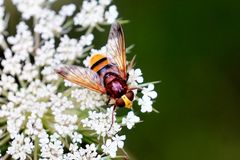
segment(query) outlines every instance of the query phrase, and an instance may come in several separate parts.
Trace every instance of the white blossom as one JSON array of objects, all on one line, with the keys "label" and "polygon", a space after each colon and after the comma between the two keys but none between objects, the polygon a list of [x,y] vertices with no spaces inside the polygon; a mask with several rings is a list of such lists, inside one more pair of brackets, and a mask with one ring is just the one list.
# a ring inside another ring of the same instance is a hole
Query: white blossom
[{"label": "white blossom", "polygon": [[115,156],[116,158],[117,147],[117,143],[111,140],[112,139],[107,139],[106,143],[103,145],[102,146],[103,152],[104,152],[110,155],[110,157],[114,158]]},{"label": "white blossom", "polygon": [[150,83],[146,89],[146,87],[142,89],[142,94],[143,94],[142,98],[138,99],[138,103],[141,107],[141,112],[152,112],[153,108],[152,107],[153,101],[151,101],[157,97],[157,93],[158,92],[154,91],[154,85]]},{"label": "white blossom", "polygon": [[11,50],[16,53],[20,60],[25,60],[28,56],[33,50],[33,38],[31,32],[30,33],[28,26],[24,23],[26,22],[20,22],[17,26],[17,34],[14,36],[12,36],[8,37],[8,42],[12,45]]},{"label": "white blossom", "polygon": [[124,146],[124,141],[126,138],[126,136],[124,135],[120,136],[118,135],[114,135],[116,136],[112,137],[112,140],[116,143],[119,148],[123,148]]},{"label": "white blossom", "polygon": [[104,6],[110,5],[109,4],[113,1],[111,0],[99,0],[99,4],[103,5]]},{"label": "white blossom", "polygon": [[49,159],[60,160],[62,159],[63,151],[63,145],[61,141],[59,140],[60,136],[56,134],[54,134],[50,136],[50,138],[47,137],[46,136],[44,141],[42,140],[40,141],[41,151],[41,155],[40,155],[42,159]]},{"label": "white blossom", "polygon": [[35,79],[38,75],[38,71],[36,67],[37,67],[37,66],[30,64],[32,63],[28,63],[24,65],[23,68],[21,75],[19,77],[20,80],[25,80],[29,82],[33,81],[33,79]]},{"label": "white blossom", "polygon": [[140,69],[138,68],[136,69],[132,69],[127,73],[129,73],[128,82],[131,86],[138,86],[136,85],[143,82],[143,80],[142,73]]},{"label": "white blossom", "polygon": [[[23,66],[21,66],[19,57],[15,56],[12,56],[12,52],[10,50],[6,50],[4,53],[5,57],[7,58],[5,59],[1,61],[1,65],[3,66],[3,72],[7,74],[8,73],[9,73],[14,76],[15,75],[19,75],[21,72],[21,67]],[[7,54],[9,56],[7,57],[6,56]]]},{"label": "white blossom", "polygon": [[8,149],[7,153],[13,155],[11,156],[15,159],[25,160],[27,156],[27,155],[31,154],[33,147],[34,147],[32,142],[30,138],[29,137],[25,137],[23,134],[19,134],[17,135],[16,135],[14,139],[11,144],[11,145]]},{"label": "white blossom", "polygon": [[7,130],[10,134],[10,136],[12,139],[18,136],[20,130],[23,123],[25,119],[25,117],[21,114],[19,110],[15,110],[13,111],[14,110],[10,111],[14,113],[15,114],[11,114],[7,119],[8,119],[7,124]]},{"label": "white blossom", "polygon": [[92,144],[90,145],[86,145],[86,148],[85,149],[81,148],[80,151],[82,158],[83,159],[91,159],[95,160],[100,159],[100,155],[98,155],[96,151],[97,151],[97,149],[96,145]]},{"label": "white blossom", "polygon": [[71,153],[65,154],[63,159],[66,160],[70,160],[68,159],[75,160],[89,160],[87,159],[96,160],[100,160],[101,158],[101,154],[100,156],[97,152],[97,148],[95,144],[90,144],[92,145],[87,144],[85,149],[81,147],[79,148],[75,142],[74,144],[70,144],[70,149]]},{"label": "white blossom", "polygon": [[111,0],[102,0],[98,1],[94,0],[89,0],[91,1],[84,0],[83,3],[82,7],[79,13],[78,12],[74,18],[74,23],[75,25],[79,25],[83,27],[92,27],[98,24],[105,23],[103,22],[110,24],[114,22],[118,16],[118,13],[115,5],[110,6],[108,11],[106,11],[106,7],[111,3]]},{"label": "white blossom", "polygon": [[106,96],[102,96],[102,95],[93,91],[83,88],[85,89],[76,89],[72,91],[72,97],[76,99],[76,102],[78,102],[81,110],[87,109],[91,109],[92,110],[102,106],[106,104],[107,98]]},{"label": "white blossom", "polygon": [[56,75],[54,70],[55,64],[54,63],[49,66],[46,66],[42,69],[41,74],[42,74],[45,81],[49,82],[57,80],[59,77]]},{"label": "white blossom", "polygon": [[70,135],[72,138],[72,142],[75,143],[82,143],[82,138],[83,138],[82,134],[80,134],[76,132],[75,132],[71,135]]},{"label": "white blossom", "polygon": [[76,10],[76,6],[73,4],[69,4],[67,5],[63,5],[60,11],[59,12],[60,15],[63,16],[72,16],[73,12]]},{"label": "white blossom", "polygon": [[151,98],[151,99],[155,99],[157,97],[157,93],[158,92],[154,91],[154,84],[152,84],[150,83],[147,88],[143,88],[142,90],[142,94],[145,96],[147,96]]},{"label": "white blossom", "polygon": [[46,9],[42,9],[41,12],[41,14],[38,14],[37,19],[38,17],[38,21],[34,29],[34,31],[40,34],[43,39],[47,39],[52,38],[57,35],[59,35],[62,31],[63,30],[62,26],[65,20],[65,17],[57,14],[52,10]]},{"label": "white blossom", "polygon": [[28,120],[27,125],[26,123],[26,128],[25,133],[30,136],[34,136],[32,137],[34,138],[40,134],[43,129],[43,125],[41,121],[40,117],[39,117],[34,113],[32,113]]},{"label": "white blossom", "polygon": [[153,103],[150,97],[146,96],[144,96],[138,100],[138,103],[141,107],[141,112],[145,113],[146,112],[152,112],[153,108],[152,110],[152,105]]},{"label": "white blossom", "polygon": [[56,51],[55,52],[55,48],[54,39],[50,39],[50,40],[45,41],[44,45],[43,45],[39,48],[36,50],[35,63],[36,65],[41,66],[46,66],[44,65],[48,66],[55,62],[54,61],[53,57]]},{"label": "white blossom", "polygon": [[108,11],[105,12],[105,18],[107,22],[107,23],[111,24],[115,22],[117,17],[118,17],[117,7],[115,5],[111,5],[113,6],[110,6]]},{"label": "white blossom", "polygon": [[102,23],[104,20],[103,16],[104,12],[104,8],[101,4],[100,6],[96,0],[89,0],[91,1],[84,0],[83,3],[81,10],[74,18],[74,24],[76,25],[80,25],[84,27],[93,26],[94,26],[98,23]]},{"label": "white blossom", "polygon": [[[22,13],[22,17],[25,19],[28,19],[33,16],[37,16],[41,12],[43,5],[47,0],[33,0],[35,1],[31,0],[12,0],[13,4],[16,5],[17,9]],[[55,0],[50,0],[50,2],[52,2]]]},{"label": "white blossom", "polygon": [[61,41],[57,49],[58,55],[57,53],[56,58],[62,61],[66,61],[68,60],[72,61],[77,57],[78,57],[82,56],[84,49],[84,47],[89,45],[91,44],[93,39],[93,35],[91,34],[83,36],[82,36],[79,41],[76,39],[70,38],[66,35],[65,35],[60,39]]},{"label": "white blossom", "polygon": [[90,46],[91,45],[94,38],[94,35],[92,34],[86,34],[88,35],[84,35],[80,37],[80,39],[79,43],[83,46]]},{"label": "white blossom", "polygon": [[139,117],[135,115],[133,111],[129,111],[131,112],[128,112],[127,116],[122,119],[122,124],[127,126],[128,129],[131,129],[134,125],[140,121],[140,118]]},{"label": "white blossom", "polygon": [[54,126],[56,130],[60,135],[64,137],[64,136],[72,134],[74,130],[76,130],[78,128],[76,124],[77,120],[77,116],[76,115],[72,116],[74,115],[68,115],[61,113],[62,114],[58,113],[59,114],[56,114],[55,118],[56,124],[55,122]]},{"label": "white blossom", "polygon": [[106,112],[106,113],[101,112],[97,113],[96,111],[89,111],[89,115],[88,118],[82,120],[83,125],[84,127],[88,127],[91,129],[96,131],[96,134],[100,135],[103,137],[107,136],[112,136],[114,135],[121,130],[121,126],[117,123],[115,122],[115,112],[113,116],[113,119],[114,121],[112,121],[112,113],[113,115],[112,109],[108,108]]},{"label": "white blossom", "polygon": [[7,74],[2,74],[1,76],[0,85],[2,88],[2,90],[8,91],[6,90],[13,91],[17,91],[18,85],[15,81],[14,77],[10,76],[5,75]]}]

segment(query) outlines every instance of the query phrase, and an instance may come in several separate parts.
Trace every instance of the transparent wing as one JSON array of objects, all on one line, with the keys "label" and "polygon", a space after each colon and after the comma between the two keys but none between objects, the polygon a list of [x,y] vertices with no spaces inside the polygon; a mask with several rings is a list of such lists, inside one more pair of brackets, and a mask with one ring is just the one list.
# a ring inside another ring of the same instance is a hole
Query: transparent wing
[{"label": "transparent wing", "polygon": [[69,81],[76,84],[94,91],[102,93],[106,93],[105,87],[101,85],[101,81],[99,77],[96,73],[91,70],[87,68],[84,68],[72,65],[64,65],[66,66],[62,66],[54,70],[60,75],[60,76]]},{"label": "transparent wing", "polygon": [[107,45],[107,55],[112,63],[116,64],[117,65],[119,69],[120,75],[123,79],[126,79],[127,77],[126,60],[126,58],[125,43],[123,30],[120,24],[119,23],[115,23],[113,24],[112,24],[109,35]]}]

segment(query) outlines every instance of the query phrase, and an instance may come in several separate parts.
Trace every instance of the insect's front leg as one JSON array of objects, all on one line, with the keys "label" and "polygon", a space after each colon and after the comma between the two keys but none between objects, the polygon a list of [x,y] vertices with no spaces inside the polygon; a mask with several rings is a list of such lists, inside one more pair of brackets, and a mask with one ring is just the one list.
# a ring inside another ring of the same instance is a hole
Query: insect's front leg
[{"label": "insect's front leg", "polygon": [[108,106],[111,100],[111,97],[109,97],[107,103]]},{"label": "insect's front leg", "polygon": [[[107,106],[115,104],[112,100],[115,100],[109,96],[108,95],[108,99],[106,103]],[[111,103],[111,101],[112,101],[112,102]]]},{"label": "insect's front leg", "polygon": [[110,126],[111,127],[107,130],[110,131],[114,123],[114,114],[117,106],[115,105],[113,106],[112,117],[111,116],[112,121]]}]

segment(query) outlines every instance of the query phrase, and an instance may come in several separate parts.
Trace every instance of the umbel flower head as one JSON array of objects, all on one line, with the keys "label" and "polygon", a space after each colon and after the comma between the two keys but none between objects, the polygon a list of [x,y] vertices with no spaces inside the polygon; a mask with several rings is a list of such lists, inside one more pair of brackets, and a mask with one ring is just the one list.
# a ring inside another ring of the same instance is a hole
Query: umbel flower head
[{"label": "umbel flower head", "polygon": [[[98,50],[92,49],[92,43],[95,37],[92,32],[95,29],[102,31],[101,26],[113,24],[114,22],[119,21],[117,7],[112,4],[112,0],[85,0],[80,4],[76,5],[72,3],[63,5],[58,11],[52,9],[53,4],[58,0],[12,0],[12,3],[21,15],[14,35],[10,35],[8,31],[8,19],[13,16],[5,7],[6,1],[0,0],[0,43],[2,54],[0,65],[0,155],[1,159],[5,159],[9,158],[22,160],[26,159],[57,160],[82,160],[91,159],[95,160],[99,159],[121,157],[126,157],[125,151],[123,150],[126,137],[121,130],[125,127],[128,129],[132,129],[136,123],[140,123],[139,112],[153,112],[152,105],[158,94],[154,91],[154,83],[143,83],[143,78],[141,70],[132,68],[127,71],[129,76],[127,84],[133,87],[140,87],[143,89],[138,93],[134,92],[134,99],[140,107],[135,106],[136,111],[130,110],[124,115],[118,115],[118,113],[113,111],[113,106],[107,105],[108,97],[106,94],[101,94],[76,85],[68,81],[61,79],[53,70],[61,64],[74,64],[80,66],[88,66],[90,57],[97,53],[108,54],[105,46]],[[79,38],[72,38],[70,33],[80,34]],[[114,117],[112,120],[112,113]]]}]

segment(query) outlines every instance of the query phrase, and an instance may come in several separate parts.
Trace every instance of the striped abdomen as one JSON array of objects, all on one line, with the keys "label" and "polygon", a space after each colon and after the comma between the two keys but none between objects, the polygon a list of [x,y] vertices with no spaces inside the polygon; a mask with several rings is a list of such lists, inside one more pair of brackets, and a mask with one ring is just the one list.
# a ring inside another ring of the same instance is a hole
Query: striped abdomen
[{"label": "striped abdomen", "polygon": [[107,57],[101,54],[94,54],[90,60],[90,69],[97,73],[102,80],[102,82],[106,89],[108,95],[116,100],[116,106],[122,107],[124,106],[127,108],[131,108],[132,106],[132,101],[134,97],[134,95],[132,91],[128,91],[128,87],[126,81],[119,76],[117,67],[114,65],[110,64],[110,63]]},{"label": "striped abdomen", "polygon": [[104,55],[100,54],[95,54],[90,60],[90,68],[100,76],[103,72],[104,71],[106,71],[111,66],[109,60]]}]

